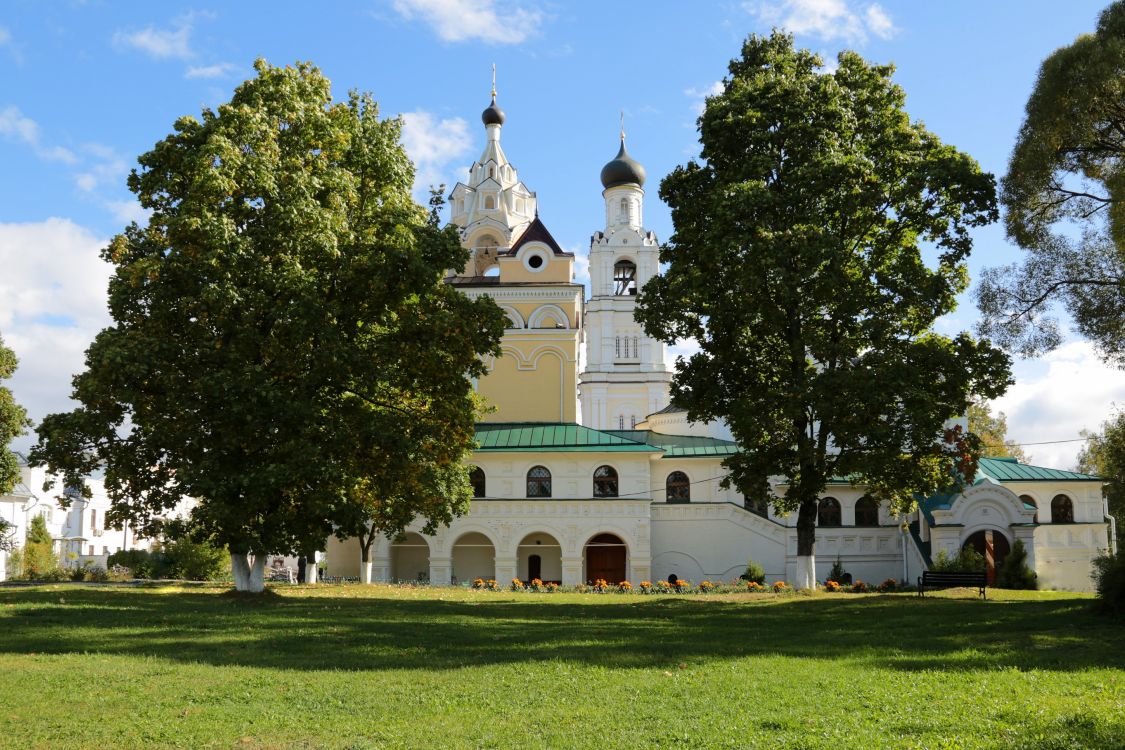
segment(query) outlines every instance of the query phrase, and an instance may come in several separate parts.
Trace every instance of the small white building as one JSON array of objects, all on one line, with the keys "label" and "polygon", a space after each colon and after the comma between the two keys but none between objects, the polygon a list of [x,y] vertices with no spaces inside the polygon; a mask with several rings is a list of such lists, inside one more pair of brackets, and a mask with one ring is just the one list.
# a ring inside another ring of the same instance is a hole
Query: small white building
[{"label": "small white building", "polygon": [[[22,547],[32,520],[37,516],[43,516],[54,543],[62,567],[67,568],[83,564],[105,568],[108,556],[123,549],[148,549],[152,541],[135,535],[127,526],[123,529],[108,528],[105,522],[110,505],[100,474],[86,478],[92,497],[84,498],[77,492],[67,493],[73,498],[68,508],[61,508],[57,499],[62,493],[55,482],[47,489],[43,489],[47,476],[44,468],[31,468],[24,457],[17,453],[21,478],[9,495],[0,495],[0,516],[12,524],[11,535],[17,546]],[[0,552],[0,582],[9,576],[8,553]]]}]

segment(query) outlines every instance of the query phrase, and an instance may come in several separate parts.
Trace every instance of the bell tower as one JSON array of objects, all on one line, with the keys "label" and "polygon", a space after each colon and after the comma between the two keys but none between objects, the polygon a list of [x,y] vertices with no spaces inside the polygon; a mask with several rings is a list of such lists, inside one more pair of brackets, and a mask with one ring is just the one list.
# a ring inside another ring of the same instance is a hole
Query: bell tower
[{"label": "bell tower", "polygon": [[668,406],[671,375],[664,364],[664,343],[646,336],[634,317],[637,292],[647,281],[659,272],[659,245],[653,232],[645,230],[643,223],[645,169],[627,153],[623,128],[618,155],[601,170],[605,208],[605,229],[594,233],[591,239],[590,254],[591,297],[586,312],[586,363],[579,382],[583,424],[596,429],[631,429],[649,415]]},{"label": "bell tower", "polygon": [[481,113],[487,141],[482,155],[470,170],[469,183],[459,183],[451,192],[452,223],[460,229],[462,243],[471,253],[465,269],[452,269],[444,280],[471,298],[487,295],[507,314],[508,322],[501,344],[501,357],[485,359],[488,373],[474,385],[491,410],[481,421],[571,423],[577,420],[577,371],[583,319],[583,286],[573,282],[574,255],[559,245],[539,217],[536,195],[521,182],[500,145],[500,133],[506,117],[497,105],[494,77],[491,104]]}]

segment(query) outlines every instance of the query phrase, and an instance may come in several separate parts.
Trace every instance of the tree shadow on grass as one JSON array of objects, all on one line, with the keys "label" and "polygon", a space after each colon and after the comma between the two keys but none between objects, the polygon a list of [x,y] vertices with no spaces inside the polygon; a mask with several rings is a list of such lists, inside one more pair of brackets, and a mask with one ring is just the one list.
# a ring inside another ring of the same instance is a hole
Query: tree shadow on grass
[{"label": "tree shadow on grass", "polygon": [[235,597],[212,592],[61,588],[0,592],[0,654],[96,652],[162,658],[185,662],[297,670],[453,669],[468,666],[552,660],[594,664],[610,668],[664,668],[681,663],[754,656],[855,660],[873,666],[901,670],[984,670],[1005,668],[1073,671],[1101,667],[1125,669],[1125,653],[1118,646],[1122,628],[1089,612],[1088,601],[1075,599],[996,602],[895,597],[844,597],[732,602],[695,597],[622,598],[619,602],[555,602],[545,596],[443,600],[336,596],[329,590],[306,596]]}]

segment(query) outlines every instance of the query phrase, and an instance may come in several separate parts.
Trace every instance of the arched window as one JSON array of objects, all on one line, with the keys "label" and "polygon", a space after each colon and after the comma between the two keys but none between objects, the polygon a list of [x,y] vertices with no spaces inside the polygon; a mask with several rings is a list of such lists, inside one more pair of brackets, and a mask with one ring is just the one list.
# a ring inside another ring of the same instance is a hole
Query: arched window
[{"label": "arched window", "polygon": [[878,505],[872,497],[865,495],[856,502],[855,509],[855,526],[872,527],[879,525]]},{"label": "arched window", "polygon": [[628,200],[624,197],[619,200],[619,223],[624,224],[628,222],[629,209]]},{"label": "arched window", "polygon": [[841,507],[839,502],[835,498],[829,497],[825,497],[820,500],[818,508],[818,525],[824,527],[837,527],[842,525]]},{"label": "arched window", "polygon": [[1066,494],[1059,494],[1052,499],[1051,503],[1052,523],[1073,523],[1074,519],[1073,502]]},{"label": "arched window", "polygon": [[614,294],[618,296],[631,296],[636,295],[636,266],[631,260],[618,260],[614,267]]},{"label": "arched window", "polygon": [[[1038,509],[1038,505],[1035,499],[1029,495],[1020,495],[1019,498],[1025,505],[1029,505]],[[1037,511],[1033,520],[1037,524],[1039,521],[1039,517]]]},{"label": "arched window", "polygon": [[495,196],[491,195],[486,195],[484,201],[484,208],[487,210],[496,209],[496,200]]},{"label": "arched window", "polygon": [[618,496],[618,475],[616,471],[612,466],[604,465],[597,468],[593,475],[593,494],[595,498],[610,498]]},{"label": "arched window", "polygon": [[745,510],[756,514],[764,518],[768,517],[768,500],[763,497],[753,498],[749,496],[744,496],[743,501]]},{"label": "arched window", "polygon": [[470,473],[469,478],[473,493],[473,498],[483,498],[486,494],[486,481],[485,474],[480,467],[474,467]]},{"label": "arched window", "polygon": [[491,166],[488,169],[488,177],[491,178],[495,178],[495,168]]},{"label": "arched window", "polygon": [[546,467],[540,466],[535,466],[527,472],[527,497],[532,498],[549,498],[552,496],[551,473]]},{"label": "arched window", "polygon": [[686,474],[680,471],[674,471],[667,476],[666,483],[666,501],[669,503],[685,503],[690,502],[690,483]]}]

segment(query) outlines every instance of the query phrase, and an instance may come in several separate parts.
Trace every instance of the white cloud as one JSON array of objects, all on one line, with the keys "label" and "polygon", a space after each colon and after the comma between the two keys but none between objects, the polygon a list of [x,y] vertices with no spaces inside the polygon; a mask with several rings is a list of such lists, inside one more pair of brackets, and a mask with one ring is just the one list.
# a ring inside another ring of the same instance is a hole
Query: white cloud
[{"label": "white cloud", "polygon": [[137,31],[118,31],[114,33],[112,40],[115,46],[134,49],[145,53],[156,59],[190,59],[193,55],[190,38],[193,28],[193,16],[189,15],[174,20],[172,28],[160,28],[149,26]]},{"label": "white cloud", "polygon": [[46,145],[42,142],[38,124],[33,120],[27,117],[15,106],[10,106],[0,110],[0,136],[20,142],[30,147],[39,158],[50,161],[60,161],[67,164],[75,164],[78,160],[74,153],[63,147]]},{"label": "white cloud", "polygon": [[451,42],[478,40],[490,44],[519,44],[535,34],[546,16],[539,9],[522,5],[509,5],[498,13],[495,0],[393,0],[392,7],[405,20],[420,20],[428,24],[441,39]]},{"label": "white cloud", "polygon": [[192,79],[212,79],[225,77],[234,73],[239,69],[234,63],[223,62],[206,66],[193,66],[188,68],[185,73],[185,78]]},{"label": "white cloud", "polygon": [[724,86],[723,81],[716,81],[705,87],[700,88],[692,87],[685,90],[684,94],[692,100],[691,106],[693,111],[697,116],[703,113],[705,106],[705,98],[718,95],[723,92]]},{"label": "white cloud", "polygon": [[120,224],[125,225],[135,222],[142,226],[146,224],[152,212],[142,207],[138,201],[134,200],[121,200],[117,201],[111,200],[105,202],[105,207],[112,213],[114,217]]},{"label": "white cloud", "polygon": [[664,357],[665,364],[670,371],[675,372],[675,364],[677,357],[683,357],[686,362],[693,354],[698,353],[701,349],[697,339],[691,338],[676,343],[670,346],[666,346]]},{"label": "white cloud", "polygon": [[431,113],[422,110],[402,114],[404,124],[402,139],[405,150],[416,166],[415,194],[426,196],[430,185],[449,184],[455,181],[450,178],[450,163],[464,156],[472,146],[466,121],[459,117],[438,119]]},{"label": "white cloud", "polygon": [[[0,266],[5,270],[0,276],[0,332],[20,360],[19,367],[9,383],[17,401],[27,408],[33,420],[38,421],[46,414],[70,408],[71,377],[82,368],[84,351],[96,333],[110,323],[106,307],[106,287],[112,268],[98,256],[105,243],[86,229],[66,219],[53,218],[39,223],[0,223]],[[16,440],[17,447],[26,448],[32,441],[31,437]]]},{"label": "white cloud", "polygon": [[[1017,362],[1015,368],[1016,382],[1005,395],[991,404],[994,412],[1003,411],[1008,417],[1008,437],[1016,443],[1037,443],[1078,438],[1081,429],[1096,430],[1112,411],[1115,404],[1119,406],[1125,405],[1125,373],[1103,364],[1088,341],[1074,341],[1063,346],[1039,360]],[[1082,442],[1068,442],[1049,445],[1028,445],[1025,450],[1037,464],[1053,468],[1072,469]]]},{"label": "white cloud", "polygon": [[887,12],[877,3],[860,4],[845,0],[772,0],[744,3],[745,9],[764,23],[782,28],[795,35],[812,37],[825,41],[841,40],[848,44],[860,45],[867,41],[870,34],[885,40],[893,37],[897,30]]},{"label": "white cloud", "polygon": [[112,148],[101,144],[93,143],[84,146],[82,150],[88,157],[88,162],[83,165],[83,170],[74,175],[75,183],[81,191],[89,193],[107,185],[113,185],[122,186],[129,169],[128,162]]}]

